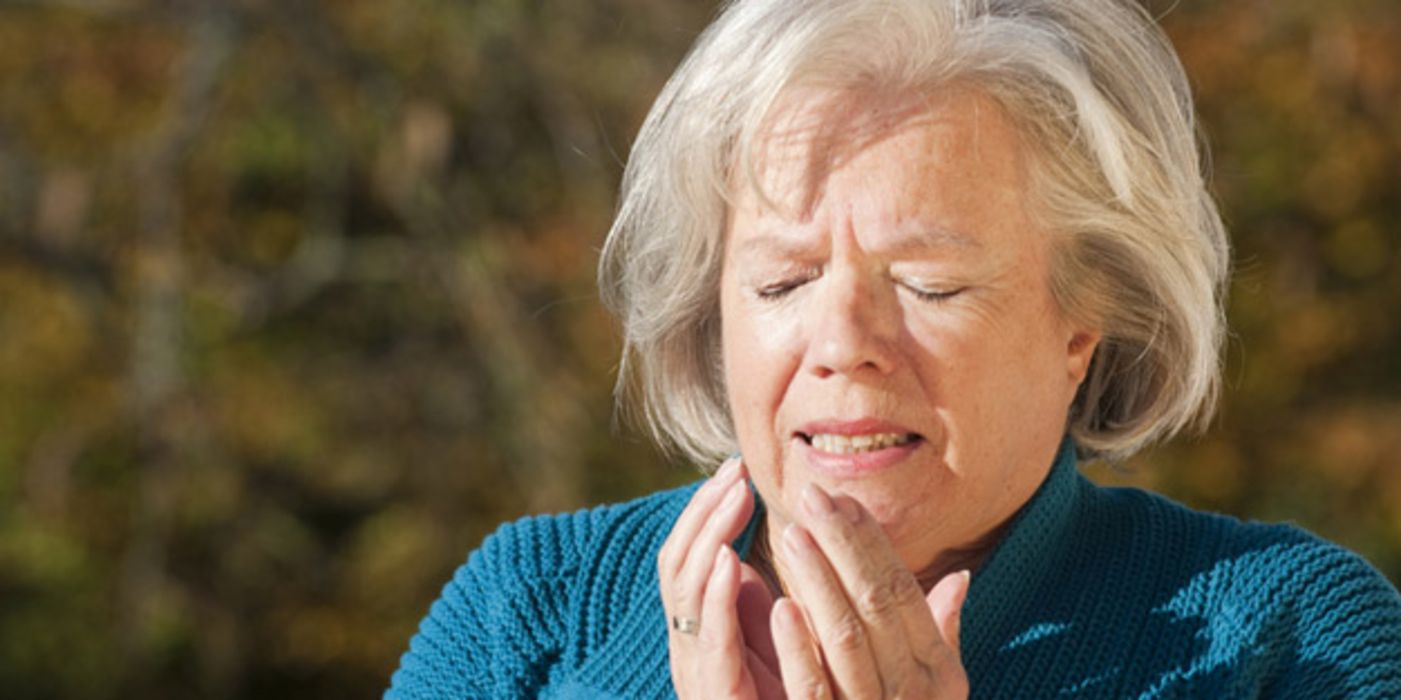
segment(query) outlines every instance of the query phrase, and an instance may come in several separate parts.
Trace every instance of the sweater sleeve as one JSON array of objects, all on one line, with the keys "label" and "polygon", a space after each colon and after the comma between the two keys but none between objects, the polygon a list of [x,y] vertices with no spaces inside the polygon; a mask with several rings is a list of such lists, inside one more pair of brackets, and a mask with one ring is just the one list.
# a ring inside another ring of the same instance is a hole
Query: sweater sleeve
[{"label": "sweater sleeve", "polygon": [[386,700],[416,700],[472,697],[517,698],[535,697],[561,653],[572,578],[577,569],[579,544],[585,519],[567,515],[529,518],[502,526],[485,541],[456,572],[421,623],[385,694]]},{"label": "sweater sleeve", "polygon": [[1381,574],[1355,554],[1319,540],[1312,544],[1304,546],[1292,574],[1298,592],[1294,648],[1276,685],[1266,693],[1270,697],[1294,699],[1345,698],[1356,700],[1401,698],[1401,595]]}]

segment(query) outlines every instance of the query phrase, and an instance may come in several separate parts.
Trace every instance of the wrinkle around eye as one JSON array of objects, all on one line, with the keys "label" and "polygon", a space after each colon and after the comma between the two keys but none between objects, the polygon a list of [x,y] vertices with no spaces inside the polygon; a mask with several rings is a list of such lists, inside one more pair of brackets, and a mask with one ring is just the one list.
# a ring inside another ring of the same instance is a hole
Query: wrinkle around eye
[{"label": "wrinkle around eye", "polygon": [[942,303],[950,300],[964,293],[970,288],[966,285],[958,285],[945,288],[931,288],[908,282],[899,282],[900,287],[920,300],[935,303]]},{"label": "wrinkle around eye", "polygon": [[795,291],[817,278],[821,273],[818,269],[780,278],[780,281],[768,283],[759,283],[750,285],[754,297],[761,301],[779,301],[789,296]]},{"label": "wrinkle around eye", "polygon": [[799,280],[801,281],[787,282],[761,286],[754,289],[753,293],[756,298],[761,301],[773,302],[782,301],[807,282],[807,280]]}]

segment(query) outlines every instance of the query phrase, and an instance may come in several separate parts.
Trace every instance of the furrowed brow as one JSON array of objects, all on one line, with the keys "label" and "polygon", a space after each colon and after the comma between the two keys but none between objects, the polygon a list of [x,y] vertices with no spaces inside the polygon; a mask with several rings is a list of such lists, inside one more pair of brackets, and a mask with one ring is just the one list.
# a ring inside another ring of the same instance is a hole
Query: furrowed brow
[{"label": "furrowed brow", "polygon": [[982,247],[982,243],[975,238],[961,232],[943,227],[920,224],[912,224],[897,233],[890,246],[889,252],[897,255],[923,251],[945,249],[977,249]]},{"label": "furrowed brow", "polygon": [[[979,240],[963,233],[943,227],[918,224],[914,224],[897,231],[883,252],[897,256],[948,249],[966,250],[982,248],[982,244]],[[782,259],[800,259],[813,255],[813,244],[798,237],[786,236],[779,232],[765,231],[746,238],[736,249],[735,254],[741,258],[760,256]]]},{"label": "furrowed brow", "polygon": [[812,255],[812,243],[770,232],[766,232],[749,237],[739,245],[735,254],[742,259],[757,256],[782,259],[802,258]]}]

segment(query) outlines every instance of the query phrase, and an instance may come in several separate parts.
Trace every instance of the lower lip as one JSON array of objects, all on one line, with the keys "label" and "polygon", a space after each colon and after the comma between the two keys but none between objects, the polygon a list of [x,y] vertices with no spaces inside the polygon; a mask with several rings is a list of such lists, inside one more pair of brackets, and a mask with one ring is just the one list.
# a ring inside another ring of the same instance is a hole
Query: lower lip
[{"label": "lower lip", "polygon": [[808,464],[821,473],[840,478],[857,478],[870,476],[890,468],[905,459],[922,445],[924,441],[919,439],[904,444],[871,451],[849,454],[839,454],[829,453],[818,450],[801,437],[794,436],[793,440],[797,443],[798,449]]}]

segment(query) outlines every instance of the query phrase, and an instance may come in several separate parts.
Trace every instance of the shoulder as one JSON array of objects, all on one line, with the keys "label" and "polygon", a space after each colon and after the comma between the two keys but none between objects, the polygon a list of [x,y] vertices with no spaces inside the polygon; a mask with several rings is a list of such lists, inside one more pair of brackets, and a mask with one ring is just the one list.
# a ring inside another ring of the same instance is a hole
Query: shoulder
[{"label": "shoulder", "polygon": [[1099,489],[1100,509],[1136,536],[1152,538],[1171,552],[1158,552],[1176,554],[1180,565],[1207,562],[1228,565],[1239,574],[1278,579],[1282,585],[1315,584],[1338,577],[1360,577],[1374,579],[1390,588],[1390,584],[1362,558],[1350,551],[1292,524],[1249,521],[1222,514],[1195,510],[1161,495],[1135,489]]},{"label": "shoulder", "polygon": [[620,558],[628,559],[626,550],[630,547],[664,539],[699,483],[662,491],[624,502],[604,505],[568,513],[531,516],[503,524],[484,540],[480,548],[471,555],[466,566],[470,567],[479,559],[483,565],[509,568],[514,575],[528,579],[540,576],[554,577],[577,570],[580,565],[597,566]]},{"label": "shoulder", "polygon": [[1350,590],[1352,582],[1396,596],[1396,591],[1384,577],[1357,554],[1291,524],[1245,521],[1231,516],[1194,510],[1165,497],[1136,489],[1098,489],[1097,519],[1101,527],[1117,529],[1126,544],[1136,541],[1141,549],[1145,540],[1154,559],[1173,565],[1169,569],[1196,571],[1186,589],[1194,589],[1204,585],[1234,585],[1253,590],[1318,594],[1328,590],[1332,596]]},{"label": "shoulder", "polygon": [[[578,594],[580,581],[637,571],[636,563],[658,548],[698,484],[694,484],[625,501],[566,513],[528,516],[499,526],[471,554],[444,589],[442,600],[470,599],[480,606],[484,596],[502,599],[513,608],[534,597],[547,596],[554,598]],[[561,605],[568,605],[565,600],[554,600]]]},{"label": "shoulder", "polygon": [[1105,489],[1100,491],[1101,508],[1134,534],[1130,539],[1152,543],[1138,571],[1158,570],[1151,584],[1161,595],[1153,612],[1198,630],[1193,638],[1210,646],[1196,663],[1207,664],[1230,648],[1241,671],[1249,670],[1281,697],[1330,697],[1345,688],[1347,697],[1394,697],[1401,693],[1401,596],[1389,581],[1359,555],[1293,525],[1250,522],[1223,515],[1194,511],[1164,497],[1132,489]]},{"label": "shoulder", "polygon": [[387,698],[476,696],[527,697],[537,694],[549,679],[551,667],[591,642],[583,638],[608,631],[615,608],[599,602],[636,597],[654,586],[655,566],[639,566],[639,559],[658,548],[697,485],[690,485],[625,502],[561,514],[531,516],[501,525],[457,569],[427,613],[395,673]]},{"label": "shoulder", "polygon": [[1381,573],[1357,554],[1294,526],[1239,523],[1235,532],[1235,545],[1210,569],[1195,578],[1169,603],[1170,612],[1202,616],[1210,638],[1241,643],[1269,651],[1269,682],[1278,697],[1312,698],[1317,697],[1384,698],[1401,697],[1401,595]]}]

